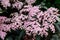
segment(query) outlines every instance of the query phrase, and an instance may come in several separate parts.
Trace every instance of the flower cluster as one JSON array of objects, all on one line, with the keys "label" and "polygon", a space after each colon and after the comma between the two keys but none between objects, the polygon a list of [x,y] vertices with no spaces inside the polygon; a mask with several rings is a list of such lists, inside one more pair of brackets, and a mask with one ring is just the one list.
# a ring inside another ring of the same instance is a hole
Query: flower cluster
[{"label": "flower cluster", "polygon": [[23,3],[18,1],[16,2],[13,4],[12,3],[13,8],[21,9],[21,8],[23,5]]},{"label": "flower cluster", "polygon": [[2,3],[3,7],[6,7],[7,9],[7,6],[10,6],[9,0],[1,0],[1,5]]},{"label": "flower cluster", "polygon": [[[28,8],[29,11],[27,11],[27,9],[25,9],[25,12],[24,12],[24,10],[22,11],[22,15],[26,15],[22,18],[22,21],[24,19],[24,22],[23,23],[24,23],[23,27],[26,30],[26,32],[28,35],[31,35],[31,34],[37,34],[42,36],[45,35],[46,36],[49,34],[47,33],[48,29],[50,28],[52,32],[55,33],[55,28],[53,24],[54,24],[54,22],[56,22],[56,20],[58,15],[57,15],[58,10],[56,9],[51,7],[51,8],[49,8],[47,11],[44,11],[44,12],[40,10],[39,10],[39,7],[35,6],[34,7],[31,7],[29,6],[30,8]],[[29,13],[25,13],[26,11]],[[25,14],[28,14],[28,15]],[[24,13],[23,12],[24,12]],[[20,13],[21,14],[21,13]],[[28,16],[28,17],[27,16]],[[25,18],[24,18],[25,17]]]},{"label": "flower cluster", "polygon": [[[25,0],[27,4],[27,5],[24,5],[24,3],[17,0],[16,1],[14,4],[12,4],[12,6],[13,8],[21,9],[19,10],[19,13],[18,12],[15,12],[11,14],[12,18],[7,18],[8,17],[0,16],[0,36],[4,40],[4,37],[8,34],[5,32],[10,31],[11,29],[16,30],[16,29],[23,29],[26,30],[26,34],[31,35],[31,34],[36,35],[37,34],[42,36],[44,35],[44,36],[48,36],[48,32],[47,31],[49,31],[48,29],[51,29],[52,32],[55,33],[55,26],[53,24],[55,23],[58,17],[57,17],[59,15],[58,12],[59,10],[56,8],[51,7],[45,11],[43,12],[43,11],[41,11],[41,9],[39,9],[39,6],[32,6],[33,3],[35,3],[36,0]],[[2,0],[1,3],[3,5],[3,7],[6,7],[7,8],[8,6],[10,6],[10,3],[9,0]],[[23,5],[24,5],[24,6]],[[22,7],[23,6],[23,7]]]}]

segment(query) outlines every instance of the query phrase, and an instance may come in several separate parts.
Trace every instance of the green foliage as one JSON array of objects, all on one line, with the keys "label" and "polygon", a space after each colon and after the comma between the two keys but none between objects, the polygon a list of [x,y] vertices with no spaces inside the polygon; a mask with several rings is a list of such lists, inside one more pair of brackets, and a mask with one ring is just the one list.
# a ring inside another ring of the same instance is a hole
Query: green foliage
[{"label": "green foliage", "polygon": [[7,40],[13,40],[13,38],[12,37],[8,37],[8,38],[5,39]]},{"label": "green foliage", "polygon": [[60,4],[60,0],[55,0],[55,4]]},{"label": "green foliage", "polygon": [[54,24],[56,28],[56,30],[57,30],[55,35],[52,35],[52,36],[51,40],[60,40],[60,18],[58,18],[56,23],[54,23]]},{"label": "green foliage", "polygon": [[25,32],[26,31],[22,30],[19,35],[17,39],[17,40],[21,40],[22,36],[23,38],[25,34]]},{"label": "green foliage", "polygon": [[41,39],[40,35],[36,35],[36,40],[41,40]]},{"label": "green foliage", "polygon": [[4,12],[3,11],[0,7],[0,13]]},{"label": "green foliage", "polygon": [[25,35],[25,30],[16,30],[18,31],[13,31],[12,33],[12,31],[8,34],[7,35],[5,39],[6,40],[22,40]]},{"label": "green foliage", "polygon": [[44,5],[46,9],[47,6],[47,8],[51,7],[55,7],[59,9],[60,9],[60,0],[37,0],[34,5],[40,5],[42,2],[46,5]]},{"label": "green foliage", "polygon": [[60,35],[56,34],[52,36],[51,40],[60,40]]},{"label": "green foliage", "polygon": [[59,33],[60,31],[60,22],[56,22],[58,23],[54,23],[55,26]]}]

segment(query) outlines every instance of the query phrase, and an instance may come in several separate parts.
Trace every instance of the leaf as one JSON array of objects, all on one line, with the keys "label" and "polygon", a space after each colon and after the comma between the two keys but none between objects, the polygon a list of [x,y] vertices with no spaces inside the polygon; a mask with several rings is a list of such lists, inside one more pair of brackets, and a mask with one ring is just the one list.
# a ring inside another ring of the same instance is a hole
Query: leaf
[{"label": "leaf", "polygon": [[57,16],[57,21],[60,22],[60,18],[58,17]]},{"label": "leaf", "polygon": [[41,39],[40,35],[36,35],[36,40],[41,40]]},{"label": "leaf", "polygon": [[5,39],[7,40],[13,40],[13,38],[12,37],[8,37],[8,38]]},{"label": "leaf", "polygon": [[60,0],[55,0],[55,7],[59,9],[60,9]]},{"label": "leaf", "polygon": [[0,9],[0,13],[2,13],[3,12],[1,8]]},{"label": "leaf", "polygon": [[21,40],[22,37],[25,36],[25,32],[26,31],[22,30],[19,35],[18,38],[18,40]]},{"label": "leaf", "polygon": [[17,37],[16,35],[15,40],[18,40],[18,36]]},{"label": "leaf", "polygon": [[59,34],[56,34],[52,36],[51,40],[60,40],[60,39],[58,35]]},{"label": "leaf", "polygon": [[60,0],[55,0],[55,4],[60,4]]},{"label": "leaf", "polygon": [[33,5],[38,5],[44,0],[36,0],[35,4]]},{"label": "leaf", "polygon": [[[58,32],[60,32],[60,28],[58,24],[58,23],[54,23],[54,24],[58,30]],[[59,24],[60,24],[60,23],[59,23]]]}]

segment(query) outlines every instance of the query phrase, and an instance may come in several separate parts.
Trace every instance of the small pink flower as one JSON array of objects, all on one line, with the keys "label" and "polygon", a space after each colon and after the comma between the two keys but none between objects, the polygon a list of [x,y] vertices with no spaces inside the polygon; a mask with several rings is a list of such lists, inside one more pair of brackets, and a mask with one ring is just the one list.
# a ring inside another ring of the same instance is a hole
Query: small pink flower
[{"label": "small pink flower", "polygon": [[9,0],[2,0],[1,2],[3,6],[3,7],[7,8],[7,6],[10,6]]},{"label": "small pink flower", "polygon": [[23,5],[23,3],[18,1],[13,4],[14,9],[16,6],[17,9],[21,9]]},{"label": "small pink flower", "polygon": [[6,32],[0,31],[0,36],[2,39],[3,40],[4,40],[5,36],[7,35]]},{"label": "small pink flower", "polygon": [[28,4],[32,4],[35,3],[36,0],[25,0]]}]

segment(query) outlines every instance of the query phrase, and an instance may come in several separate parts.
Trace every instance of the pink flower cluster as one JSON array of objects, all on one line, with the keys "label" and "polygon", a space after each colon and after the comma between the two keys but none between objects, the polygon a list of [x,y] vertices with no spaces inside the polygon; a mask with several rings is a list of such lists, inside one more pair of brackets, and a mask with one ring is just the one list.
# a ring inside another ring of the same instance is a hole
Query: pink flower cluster
[{"label": "pink flower cluster", "polygon": [[13,7],[14,8],[21,9],[21,8],[23,5],[23,3],[18,1],[16,2],[13,4],[12,3]]},{"label": "pink flower cluster", "polygon": [[9,0],[1,0],[1,2],[3,6],[3,7],[7,8],[7,6],[10,6]]},{"label": "pink flower cluster", "polygon": [[[22,12],[26,11],[25,12],[28,10],[29,10],[28,13],[28,15],[25,15],[22,19],[22,20],[25,19],[24,20],[23,24],[24,22],[23,29],[25,29],[27,34],[29,35],[33,34],[37,34],[43,36],[43,35],[47,36],[49,34],[47,32],[49,28],[50,28],[53,33],[55,33],[55,28],[53,24],[54,24],[54,21],[55,23],[58,15],[57,14],[58,10],[52,7],[48,9],[46,10],[48,11],[44,11],[44,12],[38,9],[40,8],[38,6],[30,7],[29,5],[28,9],[25,9],[21,12],[20,10],[21,14],[20,12],[21,15],[25,13]],[[27,18],[27,16],[28,16],[28,17]],[[24,17],[25,17],[26,18],[24,18]]]},{"label": "pink flower cluster", "polygon": [[[12,18],[7,18],[8,17],[0,16],[0,36],[4,40],[4,38],[8,34],[5,32],[10,31],[12,29],[15,30],[17,29],[20,28],[20,29],[23,29],[26,30],[26,34],[30,35],[33,34],[34,35],[38,34],[38,35],[41,35],[42,36],[44,35],[44,36],[48,36],[48,32],[47,31],[50,31],[48,30],[50,28],[52,32],[55,33],[55,26],[53,25],[56,21],[58,17],[57,16],[60,15],[58,13],[59,10],[56,8],[51,7],[45,11],[44,12],[39,9],[39,6],[32,6],[32,3],[34,3],[36,0],[25,0],[28,3],[28,5],[25,5],[23,6],[24,3],[17,1],[13,4],[13,7],[16,7],[17,9],[21,9],[21,10],[19,10],[19,13],[17,12],[11,14]],[[10,6],[9,0],[3,0],[3,1],[1,1],[2,4],[4,7]],[[22,6],[24,7],[22,8]],[[22,9],[21,8],[22,8]]]},{"label": "pink flower cluster", "polygon": [[[24,3],[20,2],[19,0],[1,0],[1,4],[4,5],[2,6],[6,8],[11,6],[11,4],[10,1],[13,1],[14,3],[12,5],[15,9],[16,6],[16,8],[21,9],[21,7],[22,7]],[[35,3],[36,0],[25,0],[25,2],[29,4],[29,5]]]}]

